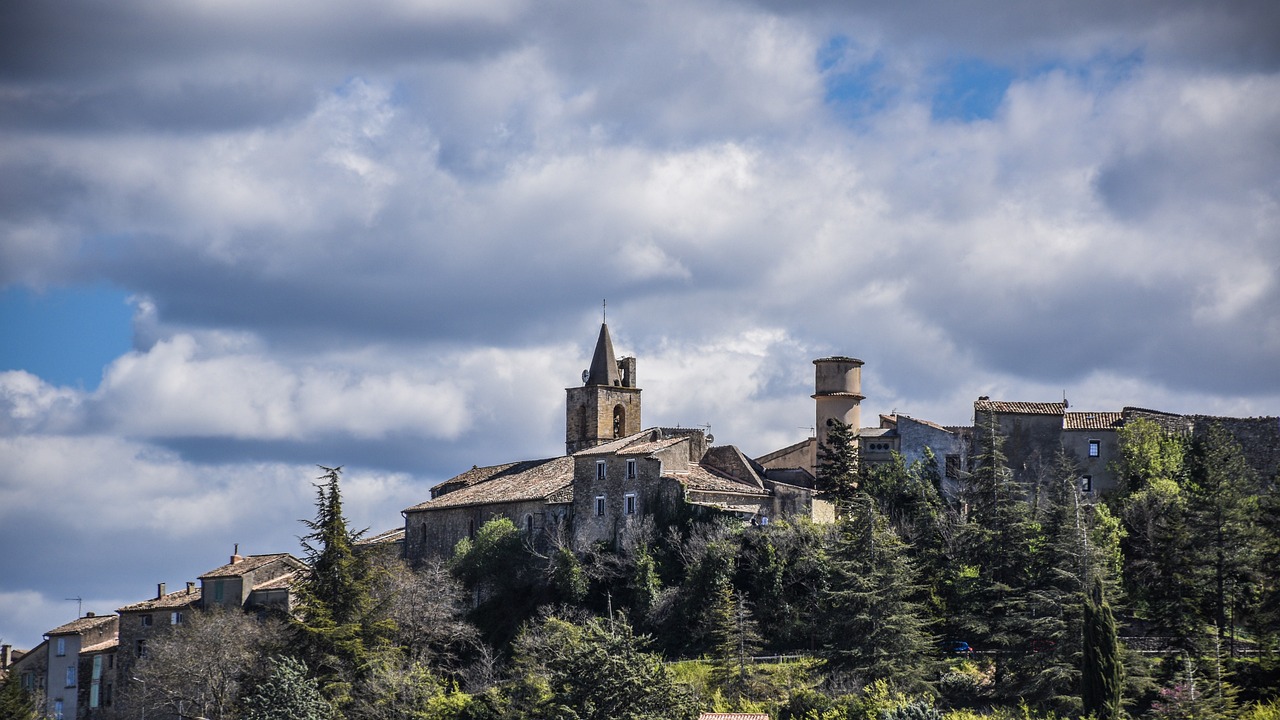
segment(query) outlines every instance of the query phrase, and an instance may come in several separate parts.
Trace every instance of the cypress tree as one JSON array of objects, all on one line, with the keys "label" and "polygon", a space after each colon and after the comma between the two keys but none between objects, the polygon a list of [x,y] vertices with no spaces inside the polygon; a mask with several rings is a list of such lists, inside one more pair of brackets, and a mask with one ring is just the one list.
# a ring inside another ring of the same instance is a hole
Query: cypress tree
[{"label": "cypress tree", "polygon": [[1083,710],[1086,715],[1091,713],[1099,720],[1118,720],[1122,715],[1122,693],[1124,681],[1124,673],[1117,634],[1116,623],[1110,607],[1103,598],[1101,582],[1095,581],[1089,594],[1084,600],[1083,646],[1081,672],[1082,682],[1081,691]]},{"label": "cypress tree", "polygon": [[856,429],[847,424],[835,419],[828,419],[826,440],[820,443],[818,448],[817,481],[818,489],[829,497],[837,506],[837,513],[844,514],[857,492],[860,468],[858,447],[855,435]]}]

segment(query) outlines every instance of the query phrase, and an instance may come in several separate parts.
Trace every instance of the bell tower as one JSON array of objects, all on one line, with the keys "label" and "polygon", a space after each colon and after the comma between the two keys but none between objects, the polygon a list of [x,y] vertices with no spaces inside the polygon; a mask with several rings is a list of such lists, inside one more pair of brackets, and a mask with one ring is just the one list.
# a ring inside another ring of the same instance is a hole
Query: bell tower
[{"label": "bell tower", "polygon": [[633,356],[616,360],[607,324],[602,324],[590,367],[583,372],[583,386],[566,388],[566,453],[570,454],[639,432],[641,428],[641,390],[636,387],[636,360]]}]

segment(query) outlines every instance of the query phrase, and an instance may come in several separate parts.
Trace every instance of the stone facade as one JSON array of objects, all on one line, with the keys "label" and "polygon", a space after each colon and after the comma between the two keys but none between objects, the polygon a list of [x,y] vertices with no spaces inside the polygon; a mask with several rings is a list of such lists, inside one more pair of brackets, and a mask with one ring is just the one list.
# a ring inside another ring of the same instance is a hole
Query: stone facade
[{"label": "stone facade", "polygon": [[746,522],[764,522],[784,514],[829,514],[824,505],[814,502],[811,483],[795,485],[765,476],[765,469],[730,446],[711,448],[709,435],[697,428],[640,428],[641,410],[635,358],[615,359],[608,327],[602,325],[590,368],[583,375],[583,386],[566,389],[566,456],[488,466],[477,466],[433,487],[430,500],[405,509],[404,557],[413,564],[449,556],[460,539],[472,537],[485,522],[502,515],[530,536],[535,548],[564,540],[581,549],[596,543],[619,544],[645,523],[683,512],[732,515]]},{"label": "stone facade", "polygon": [[203,606],[207,608],[217,606],[231,610],[253,610],[261,612],[286,612],[291,608],[292,594],[288,592],[288,586],[306,571],[306,564],[286,552],[273,554],[242,556],[233,553],[229,563],[203,574],[198,578],[201,584],[200,590]]},{"label": "stone facade", "polygon": [[156,595],[148,600],[122,607],[117,610],[119,617],[119,646],[117,660],[119,678],[128,678],[132,676],[132,668],[146,653],[146,645],[158,635],[180,625],[201,605],[202,593],[194,582],[188,582],[183,590],[167,593],[165,583],[158,584]]}]

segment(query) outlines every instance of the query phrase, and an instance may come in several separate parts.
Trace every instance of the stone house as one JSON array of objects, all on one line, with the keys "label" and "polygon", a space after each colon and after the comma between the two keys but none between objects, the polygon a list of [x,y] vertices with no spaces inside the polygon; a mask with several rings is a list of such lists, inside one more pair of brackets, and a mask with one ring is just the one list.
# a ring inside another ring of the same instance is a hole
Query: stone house
[{"label": "stone house", "polygon": [[745,522],[761,523],[784,514],[825,517],[831,513],[809,488],[768,476],[764,467],[744,457],[734,446],[711,447],[712,437],[700,428],[643,428],[635,358],[616,359],[607,325],[602,324],[590,368],[583,373],[583,385],[566,389],[566,455],[487,466],[477,466],[431,488],[431,499],[403,510],[405,558],[414,563],[449,556],[458,541],[474,536],[479,527],[494,517],[508,517],[538,548],[562,541],[580,549],[596,542],[617,543],[646,520],[659,520],[680,512],[728,514]]},{"label": "stone house", "polygon": [[36,700],[38,707],[47,707],[48,659],[48,642],[46,638],[34,648],[24,653],[14,650],[11,659],[11,663],[6,670],[8,679],[16,679],[23,689],[32,694]]},{"label": "stone house", "polygon": [[116,641],[118,622],[116,615],[99,616],[88,612],[84,617],[58,627],[45,634],[46,644],[45,680],[45,714],[51,718],[80,717],[82,708],[87,712],[89,704],[80,702],[81,690],[85,689],[86,697],[91,686],[97,687],[82,671],[82,654],[93,663],[92,658],[111,652]]},{"label": "stone house", "polygon": [[1258,472],[1260,480],[1265,482],[1280,476],[1280,417],[1241,418],[1175,414],[1127,406],[1118,412],[1069,411],[1067,401],[1046,403],[994,401],[983,395],[974,404],[976,448],[986,447],[987,439],[993,430],[1005,437],[1004,453],[1016,480],[1031,482],[1052,467],[1059,449],[1063,451],[1076,462],[1081,492],[1097,494],[1108,492],[1120,487],[1112,464],[1120,457],[1119,430],[1133,419],[1141,417],[1155,422],[1169,432],[1203,438],[1214,425],[1222,426],[1240,445],[1246,462]]},{"label": "stone house", "polygon": [[201,601],[204,608],[218,607],[264,613],[288,613],[292,608],[295,598],[291,590],[293,584],[301,578],[307,567],[302,561],[287,553],[241,556],[237,550],[226,564],[199,576]]},{"label": "stone house", "polygon": [[158,635],[182,624],[192,612],[201,607],[201,591],[194,582],[187,582],[184,589],[170,593],[166,592],[166,583],[158,583],[155,596],[149,599],[121,607],[117,611],[119,617],[118,646],[116,662],[116,676],[127,680],[132,677],[134,667],[138,661],[146,656],[148,643]]}]

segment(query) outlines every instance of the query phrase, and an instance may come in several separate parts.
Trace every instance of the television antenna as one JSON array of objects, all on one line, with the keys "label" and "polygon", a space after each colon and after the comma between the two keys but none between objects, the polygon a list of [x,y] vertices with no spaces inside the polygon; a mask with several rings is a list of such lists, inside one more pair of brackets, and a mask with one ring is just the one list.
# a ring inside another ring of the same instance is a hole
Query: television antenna
[{"label": "television antenna", "polygon": [[78,596],[76,597],[65,598],[64,600],[69,601],[77,601],[77,618],[81,618],[83,614],[82,609],[83,598]]}]

